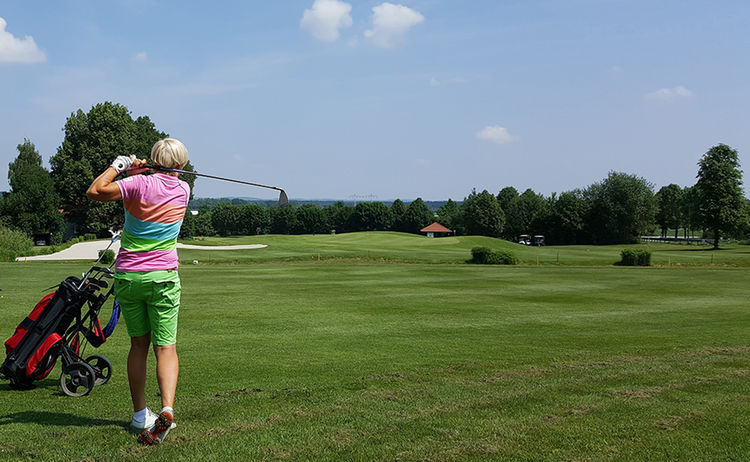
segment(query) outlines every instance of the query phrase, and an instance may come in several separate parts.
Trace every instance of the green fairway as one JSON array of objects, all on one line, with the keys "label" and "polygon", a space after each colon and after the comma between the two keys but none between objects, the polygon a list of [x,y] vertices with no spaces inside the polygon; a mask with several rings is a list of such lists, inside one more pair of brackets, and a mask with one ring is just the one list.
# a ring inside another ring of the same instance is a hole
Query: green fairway
[{"label": "green fairway", "polygon": [[[178,346],[182,366],[175,413],[178,425],[161,448],[141,448],[126,430],[131,414],[125,363],[129,343],[123,323],[97,352],[112,359],[113,380],[82,398],[66,398],[58,392],[59,367],[33,391],[17,392],[0,382],[0,460],[435,460],[747,460],[750,455],[750,385],[750,361],[747,246],[716,252],[713,267],[709,251],[686,247],[652,246],[659,268],[612,267],[622,247],[529,248],[486,238],[429,239],[389,233],[359,235],[315,236],[267,236],[199,241],[205,244],[265,243],[269,248],[228,253],[181,250],[183,291]],[[5,340],[42,295],[42,289],[87,269],[85,262],[0,264],[0,332]],[[474,245],[513,248],[524,264],[514,267],[463,265]],[[159,401],[153,374],[146,393],[153,409]]]},{"label": "green fairway", "polygon": [[243,237],[211,238],[183,242],[195,245],[208,245],[267,244],[268,248],[229,252],[217,251],[180,250],[180,259],[184,264],[197,260],[201,263],[242,263],[272,261],[303,261],[335,259],[381,260],[400,262],[431,263],[462,263],[471,258],[471,248],[481,246],[511,251],[519,258],[522,265],[609,266],[620,260],[620,251],[625,248],[644,248],[652,251],[652,266],[704,266],[708,265],[742,267],[750,267],[750,245],[724,245],[720,251],[713,251],[710,246],[702,245],[653,244],[610,246],[563,246],[529,247],[494,238],[475,236],[436,238],[393,232],[369,232],[334,235],[267,235]]}]

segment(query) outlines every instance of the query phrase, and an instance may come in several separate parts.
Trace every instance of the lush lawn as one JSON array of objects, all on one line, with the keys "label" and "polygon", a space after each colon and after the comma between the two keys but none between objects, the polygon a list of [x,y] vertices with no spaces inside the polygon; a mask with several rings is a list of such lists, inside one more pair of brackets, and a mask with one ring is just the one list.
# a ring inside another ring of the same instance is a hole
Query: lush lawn
[{"label": "lush lawn", "polygon": [[[620,247],[569,249],[583,266],[555,266],[547,261],[538,268],[533,254],[558,250],[514,247],[527,264],[519,267],[486,267],[456,264],[466,259],[474,242],[441,243],[427,239],[416,249],[375,234],[346,244],[346,235],[296,238],[280,237],[229,239],[226,243],[270,243],[264,257],[244,251],[233,257],[211,252],[212,265],[184,265],[179,347],[181,370],[176,416],[179,426],[161,448],[140,448],[125,428],[131,415],[124,359],[129,345],[123,324],[98,351],[113,360],[114,378],[85,398],[67,398],[58,393],[58,369],[35,390],[19,393],[0,383],[0,460],[511,460],[748,460],[750,456],[750,359],[747,255],[742,248],[718,252],[740,263],[698,267],[621,268],[603,265],[618,258]],[[41,289],[86,269],[84,263],[0,263],[0,331],[6,338],[42,295]],[[182,260],[207,260],[203,251],[181,251]],[[149,382],[148,399],[157,407],[155,380]]]},{"label": "lush lawn", "polygon": [[423,236],[390,232],[372,232],[334,235],[312,235],[296,236],[268,235],[245,237],[213,238],[183,242],[187,244],[210,245],[266,244],[268,248],[234,252],[183,250],[179,253],[183,262],[189,263],[196,259],[201,263],[240,263],[287,260],[308,261],[320,259],[352,259],[428,263],[463,263],[471,257],[471,248],[481,246],[512,251],[520,260],[522,265],[608,266],[620,260],[620,250],[631,247],[644,248],[652,250],[652,264],[656,266],[721,266],[750,267],[750,245],[723,245],[721,250],[713,251],[709,245],[654,244],[613,246],[563,246],[529,247],[498,239],[474,236],[431,239]]}]

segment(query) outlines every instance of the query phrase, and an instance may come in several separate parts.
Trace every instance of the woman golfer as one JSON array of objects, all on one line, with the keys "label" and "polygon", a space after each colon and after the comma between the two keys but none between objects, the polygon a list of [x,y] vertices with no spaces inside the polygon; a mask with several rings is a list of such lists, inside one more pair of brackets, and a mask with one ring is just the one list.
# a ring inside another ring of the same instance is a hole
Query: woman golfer
[{"label": "woman golfer", "polygon": [[[123,200],[125,211],[125,223],[115,267],[115,295],[120,305],[131,340],[127,368],[134,413],[130,426],[140,432],[138,441],[145,445],[159,444],[175,426],[173,409],[179,368],[176,346],[176,335],[181,286],[177,271],[178,265],[176,242],[188,203],[190,192],[188,184],[178,179],[178,173],[155,173],[151,175],[139,175],[149,169],[141,168],[147,161],[120,155],[89,187],[86,195],[93,200],[106,202]],[[184,145],[176,139],[167,138],[159,141],[152,147],[151,160],[158,166],[181,169],[188,163],[188,153]],[[157,416],[146,406],[145,391],[148,351],[152,343],[156,359],[158,384],[161,394],[161,411]],[[125,178],[114,182],[115,176],[124,171],[129,175]]]}]

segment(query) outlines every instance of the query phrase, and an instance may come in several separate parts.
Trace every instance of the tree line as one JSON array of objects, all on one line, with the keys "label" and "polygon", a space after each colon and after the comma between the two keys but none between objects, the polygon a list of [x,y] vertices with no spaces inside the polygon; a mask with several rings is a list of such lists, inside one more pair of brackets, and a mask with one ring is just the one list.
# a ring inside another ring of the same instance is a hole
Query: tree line
[{"label": "tree line", "polygon": [[[398,198],[388,206],[382,202],[360,202],[351,206],[340,200],[322,208],[312,203],[280,208],[252,203],[205,201],[197,216],[186,213],[181,237],[222,235],[339,233],[374,230],[416,233],[436,220],[459,235],[483,235],[516,241],[520,235],[544,235],[549,244],[609,244],[637,242],[640,236],[658,229],[663,236],[670,230],[683,229],[685,236],[697,230],[708,233],[717,246],[721,237],[748,237],[750,206],[742,193],[742,178],[737,151],[726,145],[720,144],[709,149],[699,161],[696,185],[684,188],[673,183],[658,190],[644,178],[621,172],[610,172],[606,178],[587,187],[545,196],[528,189],[520,193],[511,185],[494,193],[474,190],[459,202],[449,200],[433,211],[421,198],[407,203]],[[148,158],[152,144],[169,135],[158,130],[147,116],[133,118],[127,107],[107,102],[93,106],[87,114],[79,110],[66,119],[63,142],[50,160],[50,172],[43,167],[41,156],[29,139],[17,146],[18,156],[9,166],[8,176],[11,191],[0,196],[0,225],[28,234],[50,233],[54,244],[65,238],[88,234],[109,238],[110,231],[122,228],[123,215],[120,203],[90,202],[84,193],[92,181],[117,155],[130,154]],[[187,175],[182,178],[193,186],[195,177]],[[194,170],[189,163],[184,170]]]}]

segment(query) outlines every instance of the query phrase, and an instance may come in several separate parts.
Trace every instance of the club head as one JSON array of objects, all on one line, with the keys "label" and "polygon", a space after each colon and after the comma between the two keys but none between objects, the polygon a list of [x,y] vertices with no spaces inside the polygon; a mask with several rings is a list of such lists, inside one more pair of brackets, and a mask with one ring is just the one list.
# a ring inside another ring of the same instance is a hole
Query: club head
[{"label": "club head", "polygon": [[287,206],[289,202],[287,195],[284,190],[281,190],[279,200],[279,206],[282,207]]}]

